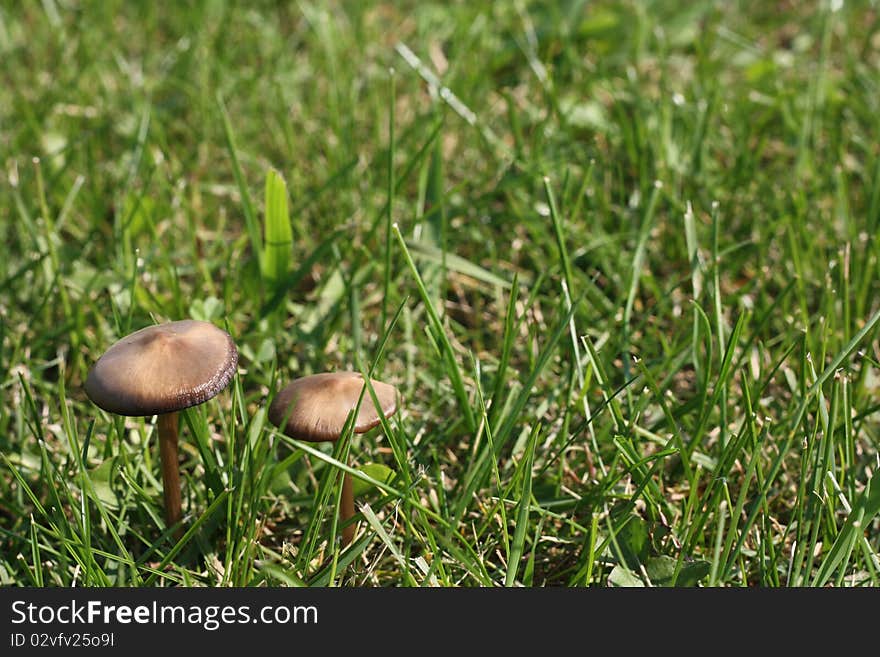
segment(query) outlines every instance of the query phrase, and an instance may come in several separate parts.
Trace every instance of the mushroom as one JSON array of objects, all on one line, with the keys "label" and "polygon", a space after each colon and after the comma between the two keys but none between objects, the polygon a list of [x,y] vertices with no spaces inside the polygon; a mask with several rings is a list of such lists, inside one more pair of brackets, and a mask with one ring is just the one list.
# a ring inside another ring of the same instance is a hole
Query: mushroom
[{"label": "mushroom", "polygon": [[[166,524],[171,527],[181,520],[181,497],[178,456],[178,412],[211,399],[228,385],[236,369],[238,352],[229,334],[206,321],[183,320],[148,327],[137,331],[116,342],[101,356],[90,371],[85,383],[85,391],[92,402],[108,412],[128,416],[157,416]],[[183,532],[179,527],[174,535],[179,539]]]},{"label": "mushroom", "polygon": [[[311,375],[294,380],[277,394],[270,405],[268,415],[270,421],[290,437],[311,442],[337,441],[341,435],[348,417],[357,407],[365,383],[362,375],[355,372],[337,372]],[[378,408],[372,403],[361,403],[354,421],[354,433],[364,433],[377,426],[383,417],[389,417],[398,410],[398,391],[394,386],[371,379],[371,384],[379,404]],[[353,483],[350,474],[346,472],[343,479],[340,519],[343,524],[354,517]],[[354,523],[343,527],[342,540],[343,548],[351,543],[355,533]]]}]

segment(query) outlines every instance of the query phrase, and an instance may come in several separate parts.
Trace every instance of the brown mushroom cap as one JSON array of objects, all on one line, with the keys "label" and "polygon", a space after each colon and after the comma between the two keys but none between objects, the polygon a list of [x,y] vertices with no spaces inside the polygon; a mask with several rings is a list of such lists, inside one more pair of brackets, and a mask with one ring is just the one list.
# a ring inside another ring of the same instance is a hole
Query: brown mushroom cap
[{"label": "brown mushroom cap", "polygon": [[236,369],[238,352],[229,334],[206,321],[183,320],[145,328],[124,337],[109,348],[98,360],[89,373],[85,385],[85,390],[90,399],[105,411],[127,416],[146,416],[173,412],[205,402],[216,395],[228,385]]},{"label": "brown mushroom cap", "polygon": [[[268,413],[270,421],[281,428],[287,436],[311,442],[336,441],[342,433],[347,417],[357,404],[364,382],[362,375],[355,372],[338,372],[313,375],[294,380],[278,393],[271,403]],[[365,392],[355,422],[354,431],[359,434],[368,431],[380,423],[380,416],[368,392]],[[374,380],[370,380],[384,416],[388,417],[396,412],[398,403],[398,393],[396,387]]]}]

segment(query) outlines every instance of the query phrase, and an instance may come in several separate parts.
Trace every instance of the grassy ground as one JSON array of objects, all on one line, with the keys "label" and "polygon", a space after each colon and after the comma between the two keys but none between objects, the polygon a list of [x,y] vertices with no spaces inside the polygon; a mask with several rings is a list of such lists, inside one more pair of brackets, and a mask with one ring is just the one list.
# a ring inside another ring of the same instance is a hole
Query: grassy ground
[{"label": "grassy ground", "polygon": [[[242,3],[215,1],[175,4],[48,0],[0,6],[0,453],[0,583],[30,585],[694,585],[879,585],[880,287],[877,229],[880,218],[880,12],[872,2],[768,2]],[[242,356],[231,388],[182,419],[185,537],[179,542],[164,528],[154,419],[111,417],[87,401],[82,385],[91,364],[119,337],[151,323],[191,317],[210,320],[231,332]],[[387,426],[331,448],[286,439],[266,422],[265,410],[276,389],[297,375],[356,368],[399,387],[405,404]],[[342,461],[358,469],[360,537],[340,551],[336,511]]]}]

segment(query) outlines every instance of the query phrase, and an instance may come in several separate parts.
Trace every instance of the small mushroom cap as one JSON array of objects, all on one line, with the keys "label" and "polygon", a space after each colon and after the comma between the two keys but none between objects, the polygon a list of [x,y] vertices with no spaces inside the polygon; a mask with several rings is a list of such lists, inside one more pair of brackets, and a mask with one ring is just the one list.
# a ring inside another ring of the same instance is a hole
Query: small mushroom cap
[{"label": "small mushroom cap", "polygon": [[113,413],[129,416],[147,416],[178,411],[204,402],[215,396],[229,384],[237,366],[238,352],[229,334],[206,321],[182,320],[144,328],[123,338],[110,347],[98,360],[89,373],[85,385],[86,394],[99,407]]},{"label": "small mushroom cap", "polygon": [[[337,372],[316,374],[294,380],[278,393],[271,403],[268,413],[269,420],[291,437],[312,442],[335,441],[340,437],[349,413],[356,407],[361,391],[365,386],[363,377],[357,372]],[[359,433],[369,431],[380,423],[380,416],[369,394],[366,390],[355,420],[354,432]],[[389,417],[396,412],[398,405],[398,391],[394,386],[370,379],[384,417]]]}]

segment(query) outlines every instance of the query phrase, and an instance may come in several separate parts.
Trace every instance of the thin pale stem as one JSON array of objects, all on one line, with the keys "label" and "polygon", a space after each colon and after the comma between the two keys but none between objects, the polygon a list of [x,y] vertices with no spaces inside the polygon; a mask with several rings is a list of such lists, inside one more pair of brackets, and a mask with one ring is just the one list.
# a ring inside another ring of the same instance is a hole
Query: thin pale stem
[{"label": "thin pale stem", "polygon": [[[181,491],[179,469],[178,442],[178,412],[158,415],[158,429],[160,453],[161,460],[166,524],[170,527],[178,523],[182,517]],[[178,527],[173,534],[178,539],[183,535],[182,527]]]},{"label": "thin pale stem", "polygon": [[342,534],[342,548],[346,547],[353,541],[356,528],[356,523],[344,524],[349,520],[353,518],[355,513],[354,505],[353,482],[351,475],[348,472],[344,473],[341,504],[340,509],[340,520],[343,525]]}]

